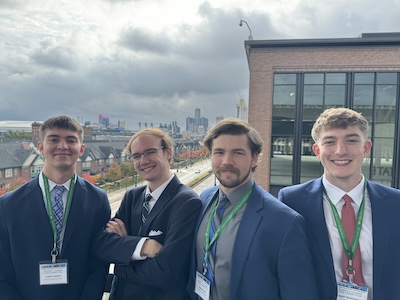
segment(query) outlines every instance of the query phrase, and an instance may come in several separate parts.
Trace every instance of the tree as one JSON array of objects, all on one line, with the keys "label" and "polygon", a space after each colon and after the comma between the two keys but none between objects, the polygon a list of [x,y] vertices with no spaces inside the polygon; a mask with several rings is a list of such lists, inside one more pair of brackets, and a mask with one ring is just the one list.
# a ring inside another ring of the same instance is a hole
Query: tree
[{"label": "tree", "polygon": [[92,176],[88,174],[84,173],[83,175],[82,173],[82,178],[89,182],[93,184],[95,184],[95,182]]},{"label": "tree", "polygon": [[135,169],[132,163],[125,163],[127,162],[120,164],[120,167],[122,174],[123,177],[134,176],[136,173]]},{"label": "tree", "polygon": [[116,163],[113,163],[108,169],[104,176],[106,182],[113,182],[123,178],[120,166]]},{"label": "tree", "polygon": [[15,140],[30,140],[32,137],[32,133],[30,132],[22,131],[18,131],[10,130],[4,134],[4,139]]},{"label": "tree", "polygon": [[8,192],[16,189],[20,186],[26,183],[27,181],[25,179],[21,177],[16,177],[18,178],[13,179],[10,184],[8,188],[7,189]]}]

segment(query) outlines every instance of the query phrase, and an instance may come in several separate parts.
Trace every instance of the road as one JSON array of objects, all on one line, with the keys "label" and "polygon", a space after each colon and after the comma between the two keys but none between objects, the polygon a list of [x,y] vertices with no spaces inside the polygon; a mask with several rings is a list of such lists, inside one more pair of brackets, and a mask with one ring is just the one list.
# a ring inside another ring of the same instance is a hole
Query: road
[{"label": "road", "polygon": [[[182,183],[187,184],[202,174],[207,172],[211,170],[211,164],[210,160],[201,160],[203,161],[194,164],[190,167],[188,169],[184,168],[179,169],[178,171],[175,169],[171,170],[178,176]],[[126,191],[135,186],[132,186],[125,189],[125,188],[108,193],[108,197],[110,202],[112,213],[111,215],[114,216]],[[205,189],[214,185],[215,183],[214,175],[211,176],[193,188],[194,191],[199,194]],[[139,185],[146,184],[139,182]]]}]

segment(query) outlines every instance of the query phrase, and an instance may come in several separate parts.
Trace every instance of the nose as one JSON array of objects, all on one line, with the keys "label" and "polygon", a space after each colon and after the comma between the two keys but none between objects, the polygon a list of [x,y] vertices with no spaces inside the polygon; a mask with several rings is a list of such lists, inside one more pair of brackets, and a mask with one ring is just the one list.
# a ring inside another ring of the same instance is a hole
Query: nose
[{"label": "nose", "polygon": [[68,144],[66,140],[62,139],[61,138],[58,144],[58,148],[61,149],[68,149]]},{"label": "nose", "polygon": [[233,156],[229,153],[225,153],[222,160],[223,164],[232,164],[232,160]]},{"label": "nose", "polygon": [[336,142],[338,143],[337,144],[336,151],[335,151],[337,155],[343,155],[347,153],[347,147],[345,142],[340,140]]}]

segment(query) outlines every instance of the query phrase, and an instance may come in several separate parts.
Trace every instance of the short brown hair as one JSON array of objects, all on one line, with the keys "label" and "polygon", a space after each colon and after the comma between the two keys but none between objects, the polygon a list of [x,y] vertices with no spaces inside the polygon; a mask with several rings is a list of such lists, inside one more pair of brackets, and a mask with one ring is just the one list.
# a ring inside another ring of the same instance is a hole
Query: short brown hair
[{"label": "short brown hair", "polygon": [[[213,127],[211,129],[205,137],[203,141],[204,144],[208,149],[211,153],[212,148],[212,144],[213,140],[224,134],[231,135],[246,135],[248,140],[248,144],[252,155],[256,153],[261,154],[262,150],[263,142],[260,135],[258,131],[252,127],[246,122],[240,119],[236,118],[227,118],[220,121]],[[253,171],[256,169],[254,167]]]},{"label": "short brown hair", "polygon": [[367,120],[360,113],[348,108],[329,108],[322,112],[314,124],[312,130],[311,134],[314,141],[317,142],[322,129],[345,129],[351,126],[357,126],[363,133],[365,138],[367,138],[368,130],[369,125]]},{"label": "short brown hair", "polygon": [[42,143],[46,134],[47,130],[58,128],[59,129],[64,129],[76,132],[81,143],[83,142],[83,129],[79,122],[68,116],[62,115],[58,116],[52,117],[46,120],[40,125],[39,132],[39,138]]}]

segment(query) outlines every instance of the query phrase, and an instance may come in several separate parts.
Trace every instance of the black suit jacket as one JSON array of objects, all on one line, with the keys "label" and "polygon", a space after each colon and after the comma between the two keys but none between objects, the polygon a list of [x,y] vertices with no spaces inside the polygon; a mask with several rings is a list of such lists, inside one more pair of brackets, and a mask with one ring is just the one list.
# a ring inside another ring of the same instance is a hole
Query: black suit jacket
[{"label": "black suit jacket", "polygon": [[[163,192],[148,216],[139,236],[138,234],[141,223],[142,204],[145,197],[146,186],[137,187],[128,191],[125,195],[116,216],[124,222],[129,236],[123,237],[113,233],[102,232],[96,241],[97,254],[99,258],[108,262],[116,263],[115,270],[115,277],[112,284],[110,299],[114,300],[119,299],[141,299],[174,300],[187,299],[185,288],[188,278],[189,258],[193,237],[195,224],[201,209],[201,201],[195,192],[180,182],[175,175]],[[130,261],[134,250],[142,236],[148,236],[164,245],[157,258],[148,258],[142,261]]]},{"label": "black suit jacket", "polygon": [[86,299],[101,299],[107,276],[107,265],[97,260],[91,252],[92,242],[98,232],[102,230],[109,219],[111,211],[106,193],[88,182],[78,177],[64,236],[63,245],[59,259],[68,259],[69,269],[69,283],[65,285],[39,286],[39,261],[51,260],[50,252],[53,246],[53,234],[37,177],[14,191],[6,194],[0,198],[0,299],[5,300],[32,300],[55,299],[59,300]]}]

